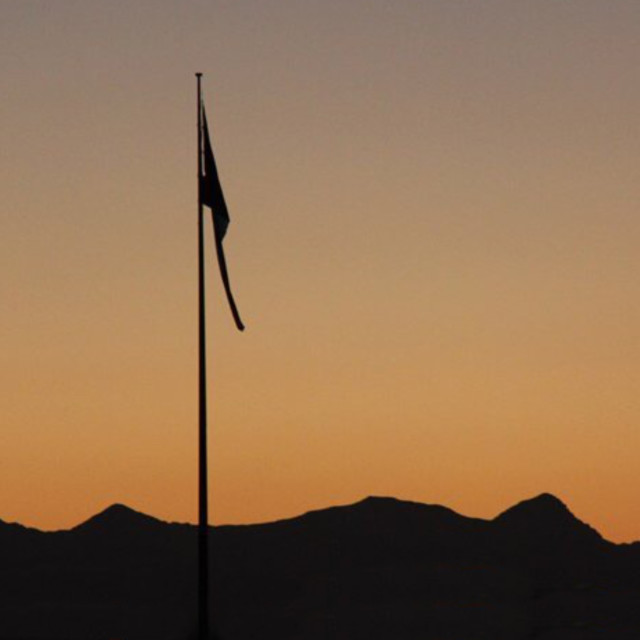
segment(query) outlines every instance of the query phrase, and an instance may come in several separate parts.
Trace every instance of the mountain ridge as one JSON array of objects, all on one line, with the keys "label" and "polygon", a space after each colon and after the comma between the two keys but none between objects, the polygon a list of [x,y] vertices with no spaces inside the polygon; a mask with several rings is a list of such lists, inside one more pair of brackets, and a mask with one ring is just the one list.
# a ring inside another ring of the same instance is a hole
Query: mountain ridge
[{"label": "mountain ridge", "polygon": [[[351,504],[307,512],[293,518],[253,525],[224,525],[211,528],[212,553],[210,570],[221,638],[278,640],[381,639],[519,640],[566,637],[566,628],[607,629],[607,640],[640,637],[640,615],[635,604],[640,596],[640,545],[616,545],[603,539],[595,530],[574,516],[562,501],[547,493],[511,506],[491,520],[467,517],[443,506],[372,496]],[[185,640],[196,621],[197,527],[191,524],[169,523],[116,503],[68,530],[43,532],[8,523],[0,523],[0,639],[16,638],[85,640],[101,630],[99,638],[126,638],[130,640]],[[588,640],[603,635],[573,635]]]},{"label": "mountain ridge", "polygon": [[[631,545],[640,544],[640,540],[621,543],[616,543],[608,540],[593,527],[575,516],[562,500],[551,493],[543,492],[532,497],[524,499],[505,509],[492,518],[486,518],[465,515],[447,506],[435,503],[426,503],[387,496],[370,495],[350,503],[312,509],[293,516],[263,522],[238,524],[232,523],[216,525],[216,529],[254,527],[266,527],[345,510],[364,509],[373,507],[391,510],[395,508],[425,510],[471,521],[492,523],[508,521],[516,514],[528,513],[528,517],[545,517],[548,521],[550,514],[556,518],[561,515],[592,530],[603,540],[618,545]],[[78,523],[67,528],[48,530],[24,525],[18,522],[7,522],[0,518],[0,531],[6,526],[45,534],[78,531],[117,524],[131,526],[135,523],[158,524],[186,526],[196,526],[195,523],[164,520],[133,508],[123,503],[115,502]]]}]

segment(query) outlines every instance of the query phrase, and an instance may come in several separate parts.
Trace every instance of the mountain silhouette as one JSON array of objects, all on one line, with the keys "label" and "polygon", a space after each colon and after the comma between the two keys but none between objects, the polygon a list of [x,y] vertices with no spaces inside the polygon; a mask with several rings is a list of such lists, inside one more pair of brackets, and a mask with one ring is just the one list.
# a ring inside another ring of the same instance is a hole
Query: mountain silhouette
[{"label": "mountain silhouette", "polygon": [[602,546],[605,542],[601,535],[594,529],[574,516],[562,501],[552,495],[545,493],[531,499],[520,502],[495,518],[492,525],[500,531],[504,540],[524,547],[528,553],[538,551],[548,554],[556,550],[564,555],[569,549],[573,554],[581,550],[592,551]]},{"label": "mountain silhouette", "polygon": [[[223,526],[212,529],[212,604],[221,639],[330,639],[516,640],[528,638],[605,638],[613,640],[640,637],[640,617],[636,603],[640,595],[640,544],[617,545],[603,539],[592,527],[576,518],[558,498],[546,493],[513,506],[492,520],[469,518],[445,507],[373,496],[351,505],[318,510],[290,519],[258,525]],[[197,533],[194,525],[168,523],[117,503],[68,531],[44,532],[0,521],[0,639],[56,639],[123,638],[134,640],[187,638],[195,628]]]},{"label": "mountain silhouette", "polygon": [[115,529],[126,530],[132,530],[141,527],[157,525],[163,522],[151,516],[136,511],[122,504],[114,504],[90,518],[86,521],[76,526],[73,530],[78,531],[105,529],[112,531]]},{"label": "mountain silhouette", "polygon": [[534,535],[544,535],[546,531],[555,534],[561,532],[566,535],[579,537],[583,536],[585,540],[602,541],[602,536],[594,529],[574,516],[564,503],[556,497],[546,492],[536,497],[523,501],[508,509],[495,518],[494,522],[499,525],[514,530],[529,531]]}]

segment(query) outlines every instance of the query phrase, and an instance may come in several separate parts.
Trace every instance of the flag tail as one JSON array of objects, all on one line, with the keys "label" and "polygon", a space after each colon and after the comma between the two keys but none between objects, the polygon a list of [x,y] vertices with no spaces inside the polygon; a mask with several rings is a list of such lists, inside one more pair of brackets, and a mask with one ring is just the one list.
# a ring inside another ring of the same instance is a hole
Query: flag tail
[{"label": "flag tail", "polygon": [[245,327],[241,319],[233,297],[229,280],[225,256],[221,240],[216,237],[215,242],[217,255],[221,276],[231,312],[238,330],[244,331]]}]

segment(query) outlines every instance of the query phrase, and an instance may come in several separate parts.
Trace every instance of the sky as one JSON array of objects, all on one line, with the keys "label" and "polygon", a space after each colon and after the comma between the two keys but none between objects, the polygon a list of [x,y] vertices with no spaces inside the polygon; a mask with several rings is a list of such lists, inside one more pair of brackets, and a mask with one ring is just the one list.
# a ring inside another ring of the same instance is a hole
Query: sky
[{"label": "sky", "polygon": [[448,506],[466,515],[490,518],[522,499],[550,491],[612,541],[640,540],[640,217],[640,4],[635,0],[401,0],[217,0],[40,0],[0,0],[0,300],[0,519],[46,529],[70,528],[116,501],[173,522],[197,520],[197,317],[196,70],[201,72],[216,157],[232,220],[224,243],[236,299],[248,330],[236,332],[220,284],[207,220],[207,274],[210,402],[211,510],[214,523],[263,522],[378,494]]}]

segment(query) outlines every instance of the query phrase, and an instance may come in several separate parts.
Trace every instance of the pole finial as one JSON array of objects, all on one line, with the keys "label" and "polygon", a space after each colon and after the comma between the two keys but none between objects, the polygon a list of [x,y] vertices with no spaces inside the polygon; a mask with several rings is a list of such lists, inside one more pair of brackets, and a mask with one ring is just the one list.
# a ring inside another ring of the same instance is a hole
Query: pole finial
[{"label": "pole finial", "polygon": [[197,72],[194,74],[198,77],[202,77],[203,73],[201,72]]}]

